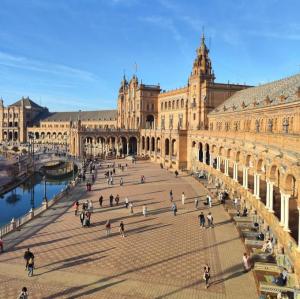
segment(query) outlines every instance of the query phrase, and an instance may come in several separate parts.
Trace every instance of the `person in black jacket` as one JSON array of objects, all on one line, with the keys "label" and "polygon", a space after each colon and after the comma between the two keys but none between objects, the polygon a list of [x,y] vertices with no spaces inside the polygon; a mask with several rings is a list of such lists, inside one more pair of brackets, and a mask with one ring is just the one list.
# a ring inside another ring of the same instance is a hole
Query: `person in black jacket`
[{"label": "person in black jacket", "polygon": [[24,258],[26,262],[25,269],[26,271],[28,267],[28,263],[31,258],[34,259],[34,254],[30,251],[29,247],[25,252],[24,254]]}]

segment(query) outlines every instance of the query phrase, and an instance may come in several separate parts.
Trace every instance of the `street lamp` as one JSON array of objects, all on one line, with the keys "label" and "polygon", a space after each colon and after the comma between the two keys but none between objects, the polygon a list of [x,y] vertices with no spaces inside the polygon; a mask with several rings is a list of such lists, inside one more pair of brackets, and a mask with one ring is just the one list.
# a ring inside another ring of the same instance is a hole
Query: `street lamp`
[{"label": "street lamp", "polygon": [[46,189],[47,184],[46,177],[46,176],[43,177],[44,185],[44,198],[43,199],[46,203],[48,200],[47,201]]}]

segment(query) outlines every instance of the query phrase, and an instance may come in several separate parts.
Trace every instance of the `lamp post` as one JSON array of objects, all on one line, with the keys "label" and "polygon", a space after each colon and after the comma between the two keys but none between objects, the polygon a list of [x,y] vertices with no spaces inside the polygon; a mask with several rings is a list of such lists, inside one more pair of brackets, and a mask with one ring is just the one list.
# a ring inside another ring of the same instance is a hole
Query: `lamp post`
[{"label": "lamp post", "polygon": [[32,158],[33,168],[34,170],[34,133],[30,132],[28,134],[29,140],[30,142],[29,143],[31,147],[31,154]]},{"label": "lamp post", "polygon": [[46,202],[49,201],[47,199],[46,190],[47,192],[46,187],[47,185],[46,176],[43,177],[44,185],[44,196],[43,200]]}]

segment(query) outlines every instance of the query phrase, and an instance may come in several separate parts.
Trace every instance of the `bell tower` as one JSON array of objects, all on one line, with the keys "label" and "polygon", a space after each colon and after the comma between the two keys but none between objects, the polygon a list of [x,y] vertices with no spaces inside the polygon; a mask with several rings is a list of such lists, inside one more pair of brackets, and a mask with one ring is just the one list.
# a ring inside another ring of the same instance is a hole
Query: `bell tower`
[{"label": "bell tower", "polygon": [[196,57],[193,63],[192,71],[188,81],[188,129],[201,129],[205,128],[207,124],[206,113],[207,92],[207,88],[209,84],[214,82],[215,77],[212,68],[211,61],[209,57],[209,50],[206,45],[204,33],[202,35],[200,46],[196,51]]}]

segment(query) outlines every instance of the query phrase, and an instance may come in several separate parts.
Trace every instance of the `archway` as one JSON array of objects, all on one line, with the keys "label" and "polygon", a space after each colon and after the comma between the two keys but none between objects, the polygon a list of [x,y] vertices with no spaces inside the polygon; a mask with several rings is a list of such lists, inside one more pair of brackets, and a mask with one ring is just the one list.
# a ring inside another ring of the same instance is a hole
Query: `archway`
[{"label": "archway", "polygon": [[159,137],[158,137],[156,141],[156,145],[157,153],[160,153],[161,151],[161,141]]},{"label": "archway", "polygon": [[135,136],[131,136],[129,139],[129,155],[136,155],[137,153],[137,138]]},{"label": "archway", "polygon": [[145,138],[146,137],[142,136],[142,150],[145,150]]},{"label": "archway", "polygon": [[199,152],[198,153],[198,160],[201,162],[203,162],[203,146],[201,142],[199,142],[198,147]]},{"label": "archway", "polygon": [[205,162],[208,166],[209,165],[210,159],[210,149],[209,144],[205,144]]},{"label": "archway", "polygon": [[146,137],[146,151],[149,151],[150,149],[150,138],[148,137]]},{"label": "archway", "polygon": [[154,152],[155,150],[155,139],[153,136],[151,139],[151,151]]},{"label": "archway", "polygon": [[126,137],[123,137],[122,135],[121,140],[121,144],[122,154],[126,155],[128,154],[127,151],[127,141]]},{"label": "archway", "polygon": [[170,144],[169,139],[165,139],[165,156],[168,156],[170,154],[170,150],[169,147],[170,146],[169,142]]},{"label": "archway", "polygon": [[171,147],[172,156],[174,156],[174,158],[177,154],[177,151],[176,144],[177,146],[176,139],[172,139],[172,149]]},{"label": "archway", "polygon": [[154,116],[150,114],[146,116],[146,128],[149,129],[154,129]]},{"label": "archway", "polygon": [[16,141],[18,140],[18,132],[14,132],[13,135],[13,140]]}]

